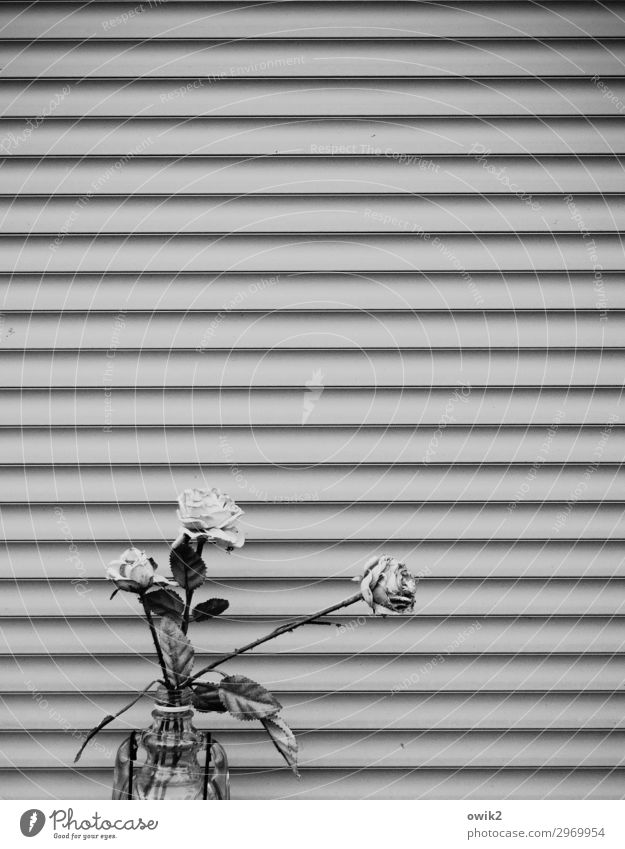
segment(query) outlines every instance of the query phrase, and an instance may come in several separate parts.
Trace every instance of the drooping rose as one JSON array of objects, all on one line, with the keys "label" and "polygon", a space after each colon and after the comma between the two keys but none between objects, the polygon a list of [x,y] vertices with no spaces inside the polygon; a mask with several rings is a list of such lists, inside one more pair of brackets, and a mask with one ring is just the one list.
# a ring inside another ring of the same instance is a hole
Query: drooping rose
[{"label": "drooping rose", "polygon": [[107,577],[115,583],[118,589],[138,593],[143,592],[154,584],[177,585],[173,582],[156,574],[157,566],[156,562],[143,551],[136,548],[129,548],[122,553],[119,559],[111,561],[107,570]]},{"label": "drooping rose", "polygon": [[245,542],[244,532],[235,524],[243,512],[229,496],[216,488],[208,489],[185,489],[178,498],[179,508],[177,514],[182,526],[179,532],[195,540],[203,539],[208,540],[223,548],[240,548]]},{"label": "drooping rose", "polygon": [[416,578],[410,573],[405,564],[388,555],[383,555],[371,558],[366,564],[363,576],[354,580],[360,580],[363,598],[371,607],[374,613],[385,615],[390,613],[395,614],[412,612],[415,602],[417,583]]}]

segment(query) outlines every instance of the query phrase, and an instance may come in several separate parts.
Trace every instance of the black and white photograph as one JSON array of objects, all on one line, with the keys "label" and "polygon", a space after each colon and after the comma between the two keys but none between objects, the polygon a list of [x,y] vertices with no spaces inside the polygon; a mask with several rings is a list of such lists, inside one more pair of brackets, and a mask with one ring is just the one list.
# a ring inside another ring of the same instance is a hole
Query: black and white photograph
[{"label": "black and white photograph", "polygon": [[[374,819],[418,821],[416,802],[459,818],[451,849],[464,845],[616,846],[622,836],[591,805],[625,800],[625,3],[594,0],[279,0],[272,2],[193,0],[38,0],[0,3],[0,481],[0,821],[10,849],[27,841],[114,839],[119,848],[167,837],[144,823],[175,809],[203,822],[227,821],[229,809],[158,805],[160,801],[316,802],[291,809],[295,829],[307,832],[301,817],[322,818],[326,802],[371,802],[353,809]],[[566,805],[544,833],[511,819],[516,803]],[[128,843],[111,811],[139,830]],[[439,846],[417,831],[414,845]]]}]

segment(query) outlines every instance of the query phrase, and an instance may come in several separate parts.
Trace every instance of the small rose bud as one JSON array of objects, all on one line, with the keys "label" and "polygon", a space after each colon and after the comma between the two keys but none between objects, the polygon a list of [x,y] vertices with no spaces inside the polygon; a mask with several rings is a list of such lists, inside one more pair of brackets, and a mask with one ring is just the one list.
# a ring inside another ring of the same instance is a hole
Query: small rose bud
[{"label": "small rose bud", "polygon": [[409,613],[413,611],[416,596],[417,580],[408,570],[405,564],[388,555],[375,556],[366,563],[363,577],[354,580],[360,580],[363,598],[371,607],[374,613],[383,615],[392,614]]},{"label": "small rose bud", "polygon": [[114,582],[119,589],[131,592],[142,593],[155,583],[176,586],[175,582],[156,575],[157,565],[153,559],[148,557],[146,553],[136,548],[129,548],[122,553],[119,559],[111,561],[107,570],[107,577]]}]

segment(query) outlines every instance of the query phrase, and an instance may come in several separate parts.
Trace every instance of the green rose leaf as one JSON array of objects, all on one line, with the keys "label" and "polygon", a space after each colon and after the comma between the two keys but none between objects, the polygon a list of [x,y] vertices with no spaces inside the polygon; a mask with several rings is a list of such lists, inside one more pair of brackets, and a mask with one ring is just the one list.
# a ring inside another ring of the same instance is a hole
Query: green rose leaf
[{"label": "green rose leaf", "polygon": [[219,695],[219,689],[218,685],[212,684],[196,684],[192,699],[192,704],[199,712],[216,712],[225,713],[226,709],[221,702]]},{"label": "green rose leaf", "polygon": [[280,716],[269,717],[261,720],[274,745],[286,762],[297,778],[301,777],[299,772],[297,763],[298,749],[297,741],[292,731]]},{"label": "green rose leaf", "polygon": [[144,600],[150,611],[152,613],[158,616],[170,616],[173,618],[181,618],[184,610],[184,603],[178,594],[170,589],[159,589],[148,593],[144,596]]},{"label": "green rose leaf", "polygon": [[187,538],[182,542],[170,550],[170,563],[174,579],[180,586],[190,590],[194,590],[201,586],[205,579],[206,573],[206,565],[201,557],[193,547],[189,543]]},{"label": "green rose leaf", "polygon": [[229,607],[229,603],[227,600],[218,598],[212,598],[195,606],[192,613],[192,621],[204,621],[217,616],[224,612]]},{"label": "green rose leaf", "polygon": [[169,616],[163,616],[158,629],[158,637],[162,651],[168,678],[174,686],[179,687],[190,675],[194,660],[194,651],[187,636],[183,632],[176,621]]},{"label": "green rose leaf", "polygon": [[240,720],[245,721],[256,719],[262,719],[275,715],[282,707],[274,695],[256,682],[244,676],[238,675],[224,677],[219,685],[219,697],[223,705],[231,715]]}]

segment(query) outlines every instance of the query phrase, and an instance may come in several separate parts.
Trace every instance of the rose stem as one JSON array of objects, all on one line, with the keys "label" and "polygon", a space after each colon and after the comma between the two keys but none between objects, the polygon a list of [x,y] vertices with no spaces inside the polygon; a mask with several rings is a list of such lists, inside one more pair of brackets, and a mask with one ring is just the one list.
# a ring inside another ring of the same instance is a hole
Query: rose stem
[{"label": "rose stem", "polygon": [[144,689],[140,691],[138,695],[116,713],[113,715],[108,715],[94,728],[89,732],[75,758],[74,763],[78,761],[88,742],[101,730],[137,703],[148,691],[153,685],[159,682],[159,679],[155,679],[148,684]]},{"label": "rose stem", "polygon": [[274,638],[291,631],[300,626],[312,622],[321,617],[345,607],[349,606],[361,600],[363,595],[359,592],[343,601],[328,607],[318,612],[305,617],[288,622],[272,631],[268,634],[214,661],[205,667],[188,679],[187,683],[190,683],[206,672],[210,671],[227,661]]},{"label": "rose stem", "polygon": [[172,689],[168,676],[165,662],[161,647],[159,642],[151,613],[146,603],[144,594],[142,592],[140,599],[143,606],[146,617],[156,651],[160,666],[163,673],[165,684],[168,690]]},{"label": "rose stem", "polygon": [[194,590],[187,587],[185,590],[185,603],[181,628],[183,633],[186,634],[188,630],[190,611]]},{"label": "rose stem", "polygon": [[[194,589],[187,587],[185,589],[185,603],[182,621],[182,630],[185,635],[188,630],[190,614]],[[201,557],[205,541],[200,539],[198,541],[196,550],[198,557]]]}]

